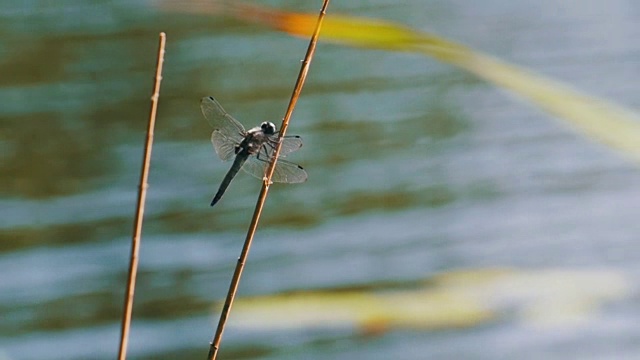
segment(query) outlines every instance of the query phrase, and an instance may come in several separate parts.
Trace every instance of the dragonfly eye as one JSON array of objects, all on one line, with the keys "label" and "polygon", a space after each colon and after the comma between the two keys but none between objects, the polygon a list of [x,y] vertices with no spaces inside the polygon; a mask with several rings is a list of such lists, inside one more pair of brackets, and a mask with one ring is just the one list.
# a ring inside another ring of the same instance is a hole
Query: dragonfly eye
[{"label": "dragonfly eye", "polygon": [[261,124],[261,128],[264,133],[268,135],[271,135],[275,133],[276,131],[275,124],[274,124],[271,122],[264,122]]}]

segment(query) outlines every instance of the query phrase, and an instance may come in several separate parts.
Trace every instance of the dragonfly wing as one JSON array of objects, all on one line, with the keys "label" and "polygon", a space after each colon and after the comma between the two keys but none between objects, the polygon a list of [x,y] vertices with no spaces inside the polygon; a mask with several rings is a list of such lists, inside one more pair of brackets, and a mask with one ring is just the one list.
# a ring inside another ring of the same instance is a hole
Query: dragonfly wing
[{"label": "dragonfly wing", "polygon": [[245,129],[241,123],[240,123],[225,111],[218,101],[211,97],[204,97],[201,101],[201,109],[204,116],[215,130],[218,130],[231,136],[241,136],[245,133]]},{"label": "dragonfly wing", "polygon": [[222,160],[227,161],[232,159],[235,157],[236,153],[235,154],[236,147],[239,143],[236,138],[230,138],[222,132],[218,130],[213,130],[211,137],[211,141],[217,154]]},{"label": "dragonfly wing", "polygon": [[285,183],[301,183],[307,181],[308,175],[304,169],[300,166],[294,163],[282,159],[278,159],[275,170],[273,174],[272,181],[276,182]]},{"label": "dragonfly wing", "polygon": [[204,116],[214,129],[211,140],[218,155],[224,160],[230,160],[235,154],[235,146],[239,144],[243,139],[246,132],[243,126],[223,109],[221,105],[212,97],[204,97],[201,101],[201,109]]},{"label": "dragonfly wing", "polygon": [[[280,152],[280,157],[285,157],[286,155],[299,149],[302,147],[302,140],[300,136],[286,136],[283,140]],[[276,145],[278,140],[277,135],[273,135],[265,144],[267,149],[267,154],[270,158],[274,154]]]},{"label": "dragonfly wing", "polygon": [[[273,174],[272,179],[273,182],[286,183],[301,183],[306,181],[308,176],[305,170],[300,166],[294,163],[279,159]],[[271,158],[265,155],[266,151],[262,149],[259,156],[252,156],[247,160],[242,168],[244,171],[257,178],[263,179],[264,177]]]},{"label": "dragonfly wing", "polygon": [[267,166],[268,166],[269,162],[264,160],[259,159],[254,156],[250,156],[244,164],[241,169],[247,173],[259,179],[263,179],[265,175]]},{"label": "dragonfly wing", "polygon": [[282,156],[286,155],[292,152],[296,151],[301,148],[303,144],[302,140],[300,136],[287,136],[283,138],[280,153],[281,157]]}]

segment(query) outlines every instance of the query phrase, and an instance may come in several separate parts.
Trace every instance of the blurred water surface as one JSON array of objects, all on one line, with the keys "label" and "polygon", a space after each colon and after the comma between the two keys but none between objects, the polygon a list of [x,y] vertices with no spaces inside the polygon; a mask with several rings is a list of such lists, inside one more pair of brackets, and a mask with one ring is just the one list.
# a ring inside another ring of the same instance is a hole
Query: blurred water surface
[{"label": "blurred water surface", "polygon": [[[199,109],[199,98],[213,94],[231,114],[248,126],[282,118],[307,42],[228,19],[163,13],[146,1],[1,1],[0,6],[0,192],[0,359],[102,359],[115,358],[138,176],[158,32],[166,31],[168,42],[141,253],[140,273],[129,353],[135,359],[204,358],[217,316],[211,303],[224,297],[261,182],[240,175],[214,210],[207,205],[230,164],[218,160],[209,142],[210,130]],[[311,289],[383,282],[407,282],[458,269],[481,269],[489,267],[607,269],[629,279],[630,296],[607,305],[588,326],[539,331],[514,322],[500,320],[466,329],[441,331],[391,331],[373,338],[354,336],[351,330],[257,331],[248,333],[233,327],[224,335],[223,358],[387,359],[458,358],[474,359],[533,358],[631,359],[640,356],[640,308],[636,301],[640,259],[638,209],[640,170],[611,151],[577,135],[553,119],[458,70],[415,55],[353,49],[320,43],[289,131],[303,136],[305,147],[288,158],[306,167],[310,177],[306,184],[273,187],[240,290],[241,295],[271,294],[293,289]],[[382,18],[434,32],[636,109],[640,108],[640,6],[635,2],[591,0],[579,2],[533,1],[379,1],[332,3],[329,12]],[[318,11],[319,4],[272,0],[269,5],[297,11]]]}]

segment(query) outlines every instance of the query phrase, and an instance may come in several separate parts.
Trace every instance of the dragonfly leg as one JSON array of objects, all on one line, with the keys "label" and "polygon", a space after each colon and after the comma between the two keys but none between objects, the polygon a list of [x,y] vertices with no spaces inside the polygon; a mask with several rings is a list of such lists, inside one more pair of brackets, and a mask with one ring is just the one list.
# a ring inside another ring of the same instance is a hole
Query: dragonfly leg
[{"label": "dragonfly leg", "polygon": [[[256,156],[256,159],[265,163],[265,174],[263,178],[263,182],[267,182],[266,170],[268,169],[268,164],[270,161],[270,157],[268,153],[268,150],[265,144],[263,144],[260,150]],[[270,185],[273,184],[273,181],[271,181],[266,185]],[[263,157],[260,156],[262,155]]]}]

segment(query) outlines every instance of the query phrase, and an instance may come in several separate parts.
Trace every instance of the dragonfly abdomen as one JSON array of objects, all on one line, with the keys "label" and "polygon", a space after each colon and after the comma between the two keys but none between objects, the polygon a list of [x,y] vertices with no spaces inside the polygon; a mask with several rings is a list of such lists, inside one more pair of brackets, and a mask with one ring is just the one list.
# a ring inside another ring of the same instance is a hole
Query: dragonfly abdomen
[{"label": "dragonfly abdomen", "polygon": [[235,158],[232,166],[225,176],[218,190],[211,203],[211,206],[213,206],[221,199],[229,185],[232,180],[246,161],[248,156],[245,151],[241,151]]}]

